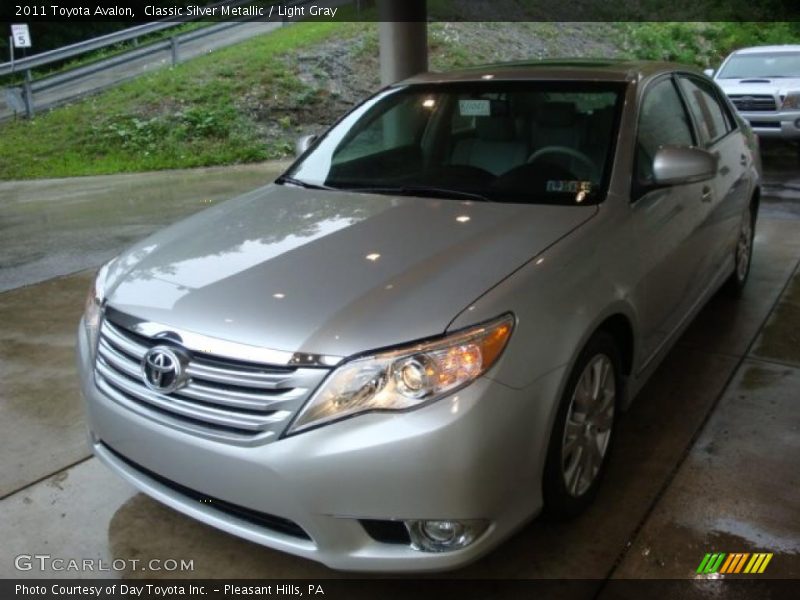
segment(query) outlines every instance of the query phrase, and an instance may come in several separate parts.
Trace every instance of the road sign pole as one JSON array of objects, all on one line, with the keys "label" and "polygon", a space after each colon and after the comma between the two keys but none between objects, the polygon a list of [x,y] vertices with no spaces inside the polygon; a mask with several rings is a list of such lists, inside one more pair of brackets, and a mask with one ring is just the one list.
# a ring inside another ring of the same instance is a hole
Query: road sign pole
[{"label": "road sign pole", "polygon": [[14,43],[13,36],[9,36],[9,50],[10,54],[11,72],[12,73],[14,72],[15,62],[14,47]]}]

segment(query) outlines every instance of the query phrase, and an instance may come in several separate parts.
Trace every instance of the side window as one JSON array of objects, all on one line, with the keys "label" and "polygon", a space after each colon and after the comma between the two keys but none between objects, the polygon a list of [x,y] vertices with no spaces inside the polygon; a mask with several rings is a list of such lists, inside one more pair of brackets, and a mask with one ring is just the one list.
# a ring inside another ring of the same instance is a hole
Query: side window
[{"label": "side window", "polygon": [[688,116],[672,79],[662,79],[647,90],[640,112],[636,146],[636,169],[638,180],[645,183],[652,179],[652,168],[653,160],[659,148],[668,145],[692,146],[694,142]]},{"label": "side window", "polygon": [[730,120],[726,118],[725,113],[712,86],[702,80],[681,76],[680,84],[687,100],[688,105],[698,125],[701,141],[707,146],[712,144],[727,134],[731,129]]}]

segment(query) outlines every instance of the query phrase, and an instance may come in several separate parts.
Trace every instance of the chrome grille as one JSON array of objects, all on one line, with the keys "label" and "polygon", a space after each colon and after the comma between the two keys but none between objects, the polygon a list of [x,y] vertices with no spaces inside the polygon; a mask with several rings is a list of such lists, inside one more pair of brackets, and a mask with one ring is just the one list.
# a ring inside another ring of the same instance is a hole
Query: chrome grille
[{"label": "chrome grille", "polygon": [[176,428],[207,437],[249,445],[273,441],[282,433],[291,418],[326,375],[327,368],[301,368],[245,362],[189,351],[191,357],[186,369],[189,378],[184,386],[169,394],[153,391],[144,384],[141,362],[148,349],[158,345],[183,346],[167,338],[148,338],[105,319],[101,327],[95,369],[97,385],[109,398],[138,413]]},{"label": "chrome grille", "polygon": [[728,95],[734,105],[739,111],[748,112],[765,112],[777,110],[777,104],[774,96],[768,95]]}]

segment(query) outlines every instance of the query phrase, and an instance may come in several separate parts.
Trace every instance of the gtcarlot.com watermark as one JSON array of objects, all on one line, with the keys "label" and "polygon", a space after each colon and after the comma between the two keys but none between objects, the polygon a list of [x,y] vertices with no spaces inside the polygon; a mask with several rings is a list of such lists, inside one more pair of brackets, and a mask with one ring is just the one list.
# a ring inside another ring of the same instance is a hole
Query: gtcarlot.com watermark
[{"label": "gtcarlot.com watermark", "polygon": [[41,571],[90,573],[95,572],[123,572],[138,571],[171,572],[194,571],[194,560],[178,559],[152,559],[146,560],[118,558],[110,561],[96,558],[69,558],[57,557],[47,554],[21,554],[15,557],[14,565],[18,571],[28,571],[37,570]]}]

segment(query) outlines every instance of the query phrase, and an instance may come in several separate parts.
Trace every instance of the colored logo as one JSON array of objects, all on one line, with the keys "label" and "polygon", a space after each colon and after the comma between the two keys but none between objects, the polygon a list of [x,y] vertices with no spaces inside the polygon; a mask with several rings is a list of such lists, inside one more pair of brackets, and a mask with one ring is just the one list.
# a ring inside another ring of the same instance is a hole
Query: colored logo
[{"label": "colored logo", "polygon": [[697,574],[760,574],[764,572],[768,564],[773,557],[773,553],[707,553],[696,570]]}]

